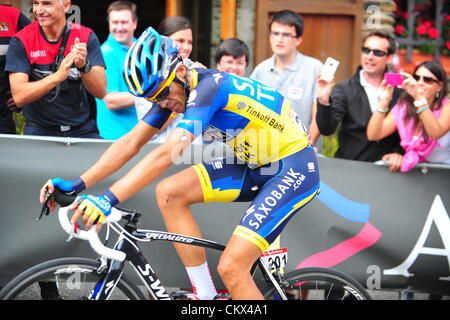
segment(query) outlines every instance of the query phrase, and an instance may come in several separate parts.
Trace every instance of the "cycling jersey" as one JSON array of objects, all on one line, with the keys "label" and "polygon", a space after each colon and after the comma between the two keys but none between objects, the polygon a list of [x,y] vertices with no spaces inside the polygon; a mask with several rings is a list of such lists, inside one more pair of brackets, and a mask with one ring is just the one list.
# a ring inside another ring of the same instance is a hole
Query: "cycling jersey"
[{"label": "cycling jersey", "polygon": [[[253,79],[239,77],[211,69],[196,69],[190,71],[194,79],[194,88],[190,93],[184,117],[177,126],[190,132],[196,136],[203,133],[207,138],[224,142],[233,150],[237,157],[251,168],[255,168],[293,154],[309,145],[308,134],[295,112],[291,109],[289,101],[276,91]],[[153,126],[160,128],[170,114],[170,110],[160,108],[152,108],[143,120]]]},{"label": "cycling jersey", "polygon": [[[314,150],[309,145],[308,134],[295,112],[291,109],[289,101],[276,91],[253,79],[236,77],[230,74],[210,69],[196,69],[192,71],[194,89],[190,93],[184,116],[177,126],[190,132],[195,136],[203,133],[206,138],[224,142],[234,151],[235,157],[220,159],[195,165],[194,169],[200,181],[205,202],[253,201],[233,234],[250,241],[264,251],[269,247],[295,213],[312,200],[319,191],[319,172]],[[171,114],[171,110],[160,108],[156,105],[144,116],[143,121],[159,129]]]}]

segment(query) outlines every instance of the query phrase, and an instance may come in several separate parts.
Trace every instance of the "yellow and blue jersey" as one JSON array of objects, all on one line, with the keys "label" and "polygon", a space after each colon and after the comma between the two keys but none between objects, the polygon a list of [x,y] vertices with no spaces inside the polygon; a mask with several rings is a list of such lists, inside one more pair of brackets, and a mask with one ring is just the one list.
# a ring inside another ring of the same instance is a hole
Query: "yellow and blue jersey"
[{"label": "yellow and blue jersey", "polygon": [[[202,134],[208,138],[224,142],[234,151],[235,157],[231,158],[216,159],[210,162],[204,162],[193,166],[200,182],[205,202],[215,202],[252,201],[233,234],[252,242],[264,252],[280,233],[291,218],[318,194],[320,182],[318,165],[314,150],[310,147],[308,134],[295,112],[291,109],[289,101],[276,91],[255,80],[236,76],[210,69],[197,69],[191,71],[194,80],[183,119],[177,126],[190,132],[195,136]],[[171,113],[169,109],[155,108],[142,119],[154,127],[161,127]]]},{"label": "yellow and blue jersey", "polygon": [[[183,119],[177,127],[185,129],[195,135],[203,134],[211,139],[224,142],[232,149],[238,158],[248,164],[251,169],[281,159],[297,152],[309,145],[308,133],[295,112],[291,109],[289,101],[275,90],[253,79],[239,77],[211,69],[196,69],[190,71],[193,77],[194,87],[191,91]],[[165,121],[171,111],[161,109],[155,110],[142,119],[153,126],[160,127]]]}]

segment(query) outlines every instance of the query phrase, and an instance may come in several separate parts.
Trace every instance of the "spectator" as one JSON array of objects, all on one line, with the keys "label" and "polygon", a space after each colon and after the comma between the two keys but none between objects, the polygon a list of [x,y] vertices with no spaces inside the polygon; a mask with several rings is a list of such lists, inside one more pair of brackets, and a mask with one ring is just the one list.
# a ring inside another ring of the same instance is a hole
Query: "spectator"
[{"label": "spectator", "polygon": [[[158,33],[171,39],[174,40],[179,50],[179,55],[183,58],[185,66],[189,69],[200,67],[205,68],[202,64],[193,61],[189,59],[192,49],[193,38],[192,31],[192,26],[187,18],[179,16],[174,16],[163,19],[158,27]],[[167,121],[164,126],[160,130],[160,132],[150,141],[160,143],[164,141],[170,131],[181,121],[183,114],[172,113],[170,120],[172,121]],[[152,107],[154,103],[143,98],[136,98],[136,106],[138,114],[138,118],[142,119]]]},{"label": "spectator", "polygon": [[17,9],[12,7],[0,5],[0,20],[2,23],[0,26],[0,134],[15,134],[16,132],[12,111],[17,109],[11,95],[10,90],[9,81],[5,72],[6,55],[11,38],[15,33],[31,23],[29,19]]},{"label": "spectator", "polygon": [[[377,109],[378,101],[378,95],[377,91],[383,79],[388,66],[392,61],[396,47],[394,40],[389,34],[379,31],[372,31],[366,38],[363,43],[361,58],[361,65],[352,77],[334,85],[333,81],[326,82],[318,75],[317,86],[318,104],[317,111],[317,122],[321,135],[332,135],[340,124],[338,136],[339,147],[334,156],[338,158],[373,162],[382,159],[390,162],[390,168],[393,172],[399,169],[401,161],[401,150],[398,133],[394,133],[379,141],[368,141],[366,133],[367,125],[372,114]],[[402,90],[395,88],[393,94],[393,98],[390,104],[389,109],[395,104]]]},{"label": "spectator", "polygon": [[241,77],[245,77],[245,73],[249,60],[249,51],[248,47],[242,40],[235,38],[230,38],[222,41],[219,46],[216,53],[215,57],[216,67],[217,70],[227,72]]},{"label": "spectator", "polygon": [[33,12],[37,20],[20,31],[11,40],[6,62],[6,71],[9,72],[9,77],[13,99],[18,107],[23,108],[23,113],[26,119],[24,133],[32,135],[63,136],[91,138],[99,138],[95,120],[91,118],[91,113],[86,90],[95,97],[100,98],[105,97],[106,79],[104,69],[104,63],[98,39],[94,32],[90,29],[74,23],[67,22],[65,15],[72,3],[68,0],[33,0]]},{"label": "spectator", "polygon": [[372,115],[367,128],[367,135],[369,140],[374,141],[384,138],[397,130],[401,139],[401,146],[406,150],[401,165],[401,171],[406,172],[410,170],[419,162],[439,162],[450,164],[450,102],[447,98],[448,89],[445,71],[439,63],[432,61],[427,61],[419,64],[416,68],[412,76],[406,73],[401,73],[405,78],[403,86],[406,90],[400,98],[398,102],[386,116],[388,106],[392,98],[393,87],[383,81],[380,87],[379,100],[377,111]]},{"label": "spectator", "polygon": [[130,93],[123,77],[123,67],[126,55],[128,50],[135,41],[134,32],[136,29],[138,20],[137,13],[137,5],[128,1],[115,1],[108,6],[107,13],[107,17],[110,33],[107,40],[101,45],[101,51],[105,60],[107,81],[106,95],[103,100],[96,99],[97,105],[97,123],[100,134],[103,139],[116,140],[131,130],[138,123],[135,105],[135,97]]},{"label": "spectator", "polygon": [[269,24],[271,49],[274,53],[272,57],[264,61],[257,66],[250,77],[256,79],[277,90],[290,101],[293,109],[299,116],[302,122],[309,128],[311,141],[314,145],[318,139],[320,134],[315,121],[316,108],[315,103],[316,92],[315,83],[315,77],[320,71],[323,65],[320,61],[314,58],[304,55],[297,50],[303,39],[303,33],[304,25],[303,18],[298,14],[289,10],[284,10],[274,14],[271,18]]}]

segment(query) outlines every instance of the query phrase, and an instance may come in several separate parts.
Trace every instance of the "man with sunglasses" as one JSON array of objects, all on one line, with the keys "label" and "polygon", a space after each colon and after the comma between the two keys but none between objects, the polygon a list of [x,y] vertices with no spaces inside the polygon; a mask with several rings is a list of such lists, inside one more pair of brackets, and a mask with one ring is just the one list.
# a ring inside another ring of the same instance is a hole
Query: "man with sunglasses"
[{"label": "man with sunglasses", "polygon": [[[155,30],[149,27],[130,49],[125,63],[124,76],[131,92],[135,95],[158,102],[136,126],[133,130],[115,142],[91,168],[74,181],[51,180],[41,189],[40,202],[44,201],[55,185],[66,191],[80,192],[114,173],[127,163],[158,131],[168,119],[172,112],[184,113],[183,119],[171,132],[165,142],[154,149],[123,177],[100,196],[84,195],[70,207],[76,211],[72,219],[73,224],[81,217],[88,229],[98,222],[96,229],[100,231],[101,225],[113,206],[135,194],[157,179],[174,164],[177,159],[200,134],[204,134],[229,146],[233,151],[233,156],[197,164],[162,180],[156,187],[156,197],[167,228],[171,232],[201,238],[201,231],[190,209],[193,204],[207,202],[252,202],[234,231],[219,263],[218,271],[233,299],[264,299],[250,275],[251,266],[278,236],[291,218],[319,193],[319,170],[315,152],[310,145],[307,132],[296,113],[292,109],[289,101],[274,89],[254,80],[211,69],[188,69],[179,55],[175,43],[169,38],[160,36]],[[175,244],[176,249],[193,284],[194,293],[202,299],[212,299],[216,293],[207,265],[205,249],[198,247]],[[48,203],[53,210],[54,203]]]},{"label": "man with sunglasses", "polygon": [[[316,119],[321,135],[332,135],[340,125],[338,136],[339,147],[335,154],[336,158],[373,162],[381,159],[389,162],[391,171],[397,171],[401,165],[401,155],[402,149],[399,144],[399,135],[395,133],[379,141],[368,141],[366,134],[366,128],[372,113],[376,111],[378,102],[378,88],[381,84],[388,66],[392,62],[396,47],[394,39],[388,34],[382,31],[374,30],[366,37],[361,48],[361,63],[356,72],[352,77],[334,85],[333,81],[328,82],[317,76],[317,114]],[[395,87],[392,101],[389,106],[389,110],[394,106],[402,90]]]}]

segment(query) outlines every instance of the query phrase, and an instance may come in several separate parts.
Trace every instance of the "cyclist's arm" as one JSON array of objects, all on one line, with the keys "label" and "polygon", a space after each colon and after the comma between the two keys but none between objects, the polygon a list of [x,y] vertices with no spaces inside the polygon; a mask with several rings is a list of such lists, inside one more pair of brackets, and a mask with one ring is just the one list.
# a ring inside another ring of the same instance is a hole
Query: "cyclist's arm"
[{"label": "cyclist's arm", "polygon": [[113,194],[122,202],[129,198],[150,184],[163,174],[168,169],[173,165],[176,160],[191,143],[196,138],[193,134],[181,128],[175,128],[164,143],[153,150],[129,171],[125,176],[115,183],[114,183],[110,189]]}]

